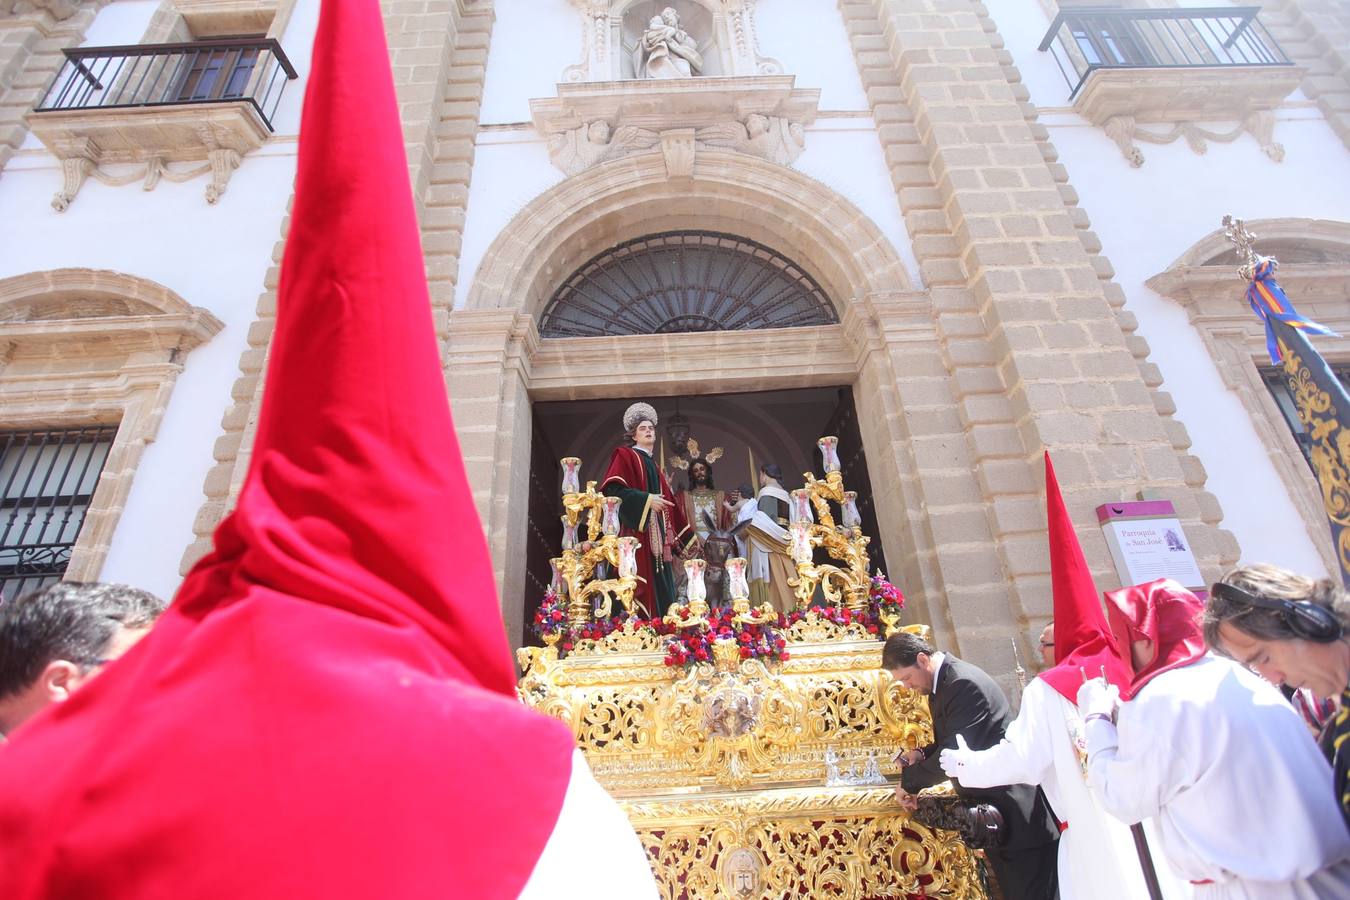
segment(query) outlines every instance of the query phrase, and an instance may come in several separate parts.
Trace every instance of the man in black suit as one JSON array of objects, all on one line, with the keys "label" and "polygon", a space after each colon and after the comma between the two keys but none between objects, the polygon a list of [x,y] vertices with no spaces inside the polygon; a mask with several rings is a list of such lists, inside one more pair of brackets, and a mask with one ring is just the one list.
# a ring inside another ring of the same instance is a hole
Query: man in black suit
[{"label": "man in black suit", "polygon": [[[943,749],[956,747],[956,735],[961,734],[971,749],[984,749],[999,743],[1011,718],[1007,698],[986,672],[971,664],[937,651],[917,635],[899,632],[886,639],[881,666],[906,688],[928,695],[935,736],[934,744],[907,752],[900,758],[903,768],[896,798],[907,808],[913,809],[917,792],[947,780],[937,758]],[[1003,816],[1002,837],[998,847],[985,852],[1007,900],[1053,900],[1056,893],[1057,821],[1037,786],[1023,784],[983,789],[966,788],[952,780],[958,796],[994,805]]]}]

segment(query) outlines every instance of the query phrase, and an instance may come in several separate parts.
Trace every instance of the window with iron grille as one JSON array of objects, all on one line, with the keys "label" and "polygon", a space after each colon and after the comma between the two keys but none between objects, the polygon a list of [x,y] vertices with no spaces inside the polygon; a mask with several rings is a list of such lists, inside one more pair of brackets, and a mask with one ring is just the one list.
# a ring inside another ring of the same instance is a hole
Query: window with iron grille
[{"label": "window with iron grille", "polygon": [[[1296,401],[1290,391],[1286,374],[1280,366],[1259,367],[1262,378],[1280,410],[1303,455],[1311,468],[1310,449],[1310,439],[1300,418]],[[1350,389],[1350,363],[1328,363],[1329,368],[1342,385]]]},{"label": "window with iron grille", "polygon": [[92,426],[76,428],[0,432],[0,598],[6,600],[62,579],[118,427],[114,426]]},{"label": "window with iron grille", "polygon": [[587,261],[564,282],[545,308],[539,327],[542,337],[564,337],[739,330],[832,324],[838,321],[835,309],[815,279],[792,261],[764,245],[730,235],[703,231],[679,231],[650,235],[623,243]]}]

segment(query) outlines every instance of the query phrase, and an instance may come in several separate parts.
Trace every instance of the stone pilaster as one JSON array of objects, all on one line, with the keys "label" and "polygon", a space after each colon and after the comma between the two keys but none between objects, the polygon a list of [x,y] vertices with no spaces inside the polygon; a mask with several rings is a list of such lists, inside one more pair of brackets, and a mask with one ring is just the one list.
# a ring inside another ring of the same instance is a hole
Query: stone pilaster
[{"label": "stone pilaster", "polygon": [[1300,87],[1305,95],[1315,100],[1324,117],[1346,146],[1350,149],[1350,6],[1340,0],[1274,0],[1264,6],[1260,18],[1291,60],[1308,69]]},{"label": "stone pilaster", "polygon": [[62,16],[41,8],[0,18],[0,173],[29,131],[24,118],[39,102],[64,62],[63,50],[79,44],[85,32],[107,0],[80,4],[71,11],[75,4],[52,4]]},{"label": "stone pilaster", "polygon": [[[1008,630],[1033,631],[1051,612],[1039,460],[1041,448],[1051,449],[1074,518],[1087,527],[1093,506],[1148,486],[1174,501],[1208,575],[1232,555],[1231,539],[1207,524],[1212,498],[1188,484],[1175,448],[1188,443],[1165,398],[1159,402],[1141,376],[1136,357],[1148,348],[1123,328],[1114,311],[1123,299],[1097,244],[1027,100],[1027,94],[983,5],[973,0],[846,0],[840,3],[924,278],[932,296],[941,353],[896,361],[897,385],[907,416],[925,415],[912,440],[923,492],[945,482],[952,485],[951,504],[928,504],[937,561],[960,651],[1004,673],[1011,669]],[[1081,528],[1082,543],[1104,586],[1115,581],[1104,542],[1095,528]]]},{"label": "stone pilaster", "polygon": [[[450,243],[441,238],[441,222],[457,222],[461,228],[467,189],[460,195],[457,215],[454,202],[436,194],[437,177],[445,177],[443,163],[453,165],[453,148],[443,149],[443,120],[453,103],[446,101],[464,83],[476,84],[480,98],[487,35],[492,19],[490,2],[418,3],[384,0],[383,7],[416,207],[423,224],[423,240],[430,270],[434,259],[454,275],[458,257],[458,231]],[[181,569],[184,573],[210,549],[212,533],[233,503],[247,473],[260,405],[268,348],[274,328],[280,268],[290,216],[284,221],[257,307],[257,317],[248,331],[248,348],[240,358],[240,377],[236,380],[214,452],[215,462],[204,483],[205,500],[194,523],[195,540],[184,553]],[[452,290],[437,292],[433,279],[433,306],[437,307],[438,330],[443,334]],[[454,264],[446,264],[444,257],[452,248]],[[464,163],[463,182],[467,185],[468,165]],[[467,142],[471,153],[472,129]]]}]

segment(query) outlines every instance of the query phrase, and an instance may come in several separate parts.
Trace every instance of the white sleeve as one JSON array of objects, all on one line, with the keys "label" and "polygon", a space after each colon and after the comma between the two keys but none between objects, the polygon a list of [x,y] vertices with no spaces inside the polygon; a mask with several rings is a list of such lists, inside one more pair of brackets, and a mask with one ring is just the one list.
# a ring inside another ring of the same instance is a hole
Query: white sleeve
[{"label": "white sleeve", "polygon": [[[574,752],[572,772],[557,823],[520,897],[529,900],[636,900],[659,897],[659,892],[644,849],[623,810],[594,778],[583,754],[578,750]],[[603,871],[603,878],[595,877],[596,870]]]},{"label": "white sleeve", "polygon": [[[1166,754],[1155,751],[1158,746],[1165,744],[1163,740],[1147,740],[1155,735],[1137,733],[1143,730],[1144,722],[1126,722],[1124,740],[1114,723],[1104,719],[1085,721],[1084,730],[1089,758],[1088,771],[1090,783],[1101,806],[1116,819],[1130,825],[1158,816],[1170,793],[1168,783],[1171,770]],[[1122,706],[1121,717],[1127,716]]]},{"label": "white sleeve", "polygon": [[1056,714],[1053,705],[1054,695],[1047,696],[1043,681],[1036,679],[1024,690],[1019,714],[1008,727],[1002,741],[993,747],[973,754],[964,768],[960,781],[964,787],[984,788],[1015,784],[1040,784],[1048,778],[1053,760],[1052,736],[1047,717]]}]

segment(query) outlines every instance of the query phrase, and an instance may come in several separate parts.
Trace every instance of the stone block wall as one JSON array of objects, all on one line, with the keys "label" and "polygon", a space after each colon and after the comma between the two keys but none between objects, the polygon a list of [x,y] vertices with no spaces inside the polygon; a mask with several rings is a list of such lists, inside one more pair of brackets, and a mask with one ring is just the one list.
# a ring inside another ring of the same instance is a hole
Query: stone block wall
[{"label": "stone block wall", "polygon": [[1028,639],[1052,613],[1040,470],[1040,449],[1051,451],[1086,553],[1104,585],[1115,581],[1105,543],[1092,523],[1092,507],[1146,488],[1174,500],[1207,577],[1237,557],[1233,539],[1215,527],[1220,515],[1216,501],[1201,489],[1204,472],[1181,453],[1189,442],[1152,368],[1105,259],[1015,69],[983,4],[970,0],[841,0],[840,4],[925,283],[932,296],[941,348],[941,364],[916,373],[896,359],[898,386],[907,416],[927,415],[913,442],[922,488],[967,480],[972,488],[949,491],[950,501],[928,504],[942,581],[960,652],[1002,673],[1012,669],[1008,634],[1018,631]]},{"label": "stone block wall", "polygon": [[[491,2],[384,0],[383,7],[409,164],[439,332],[443,337],[458,267],[459,234],[462,229],[478,104],[481,99],[486,49],[492,21]],[[211,549],[212,532],[234,502],[246,474],[260,406],[268,348],[274,328],[280,267],[290,220],[288,215],[283,224],[248,337],[249,346],[239,361],[240,377],[236,380],[215,448],[213,465],[204,484],[205,499],[194,523],[195,539],[185,552],[180,571],[185,572]]]}]

